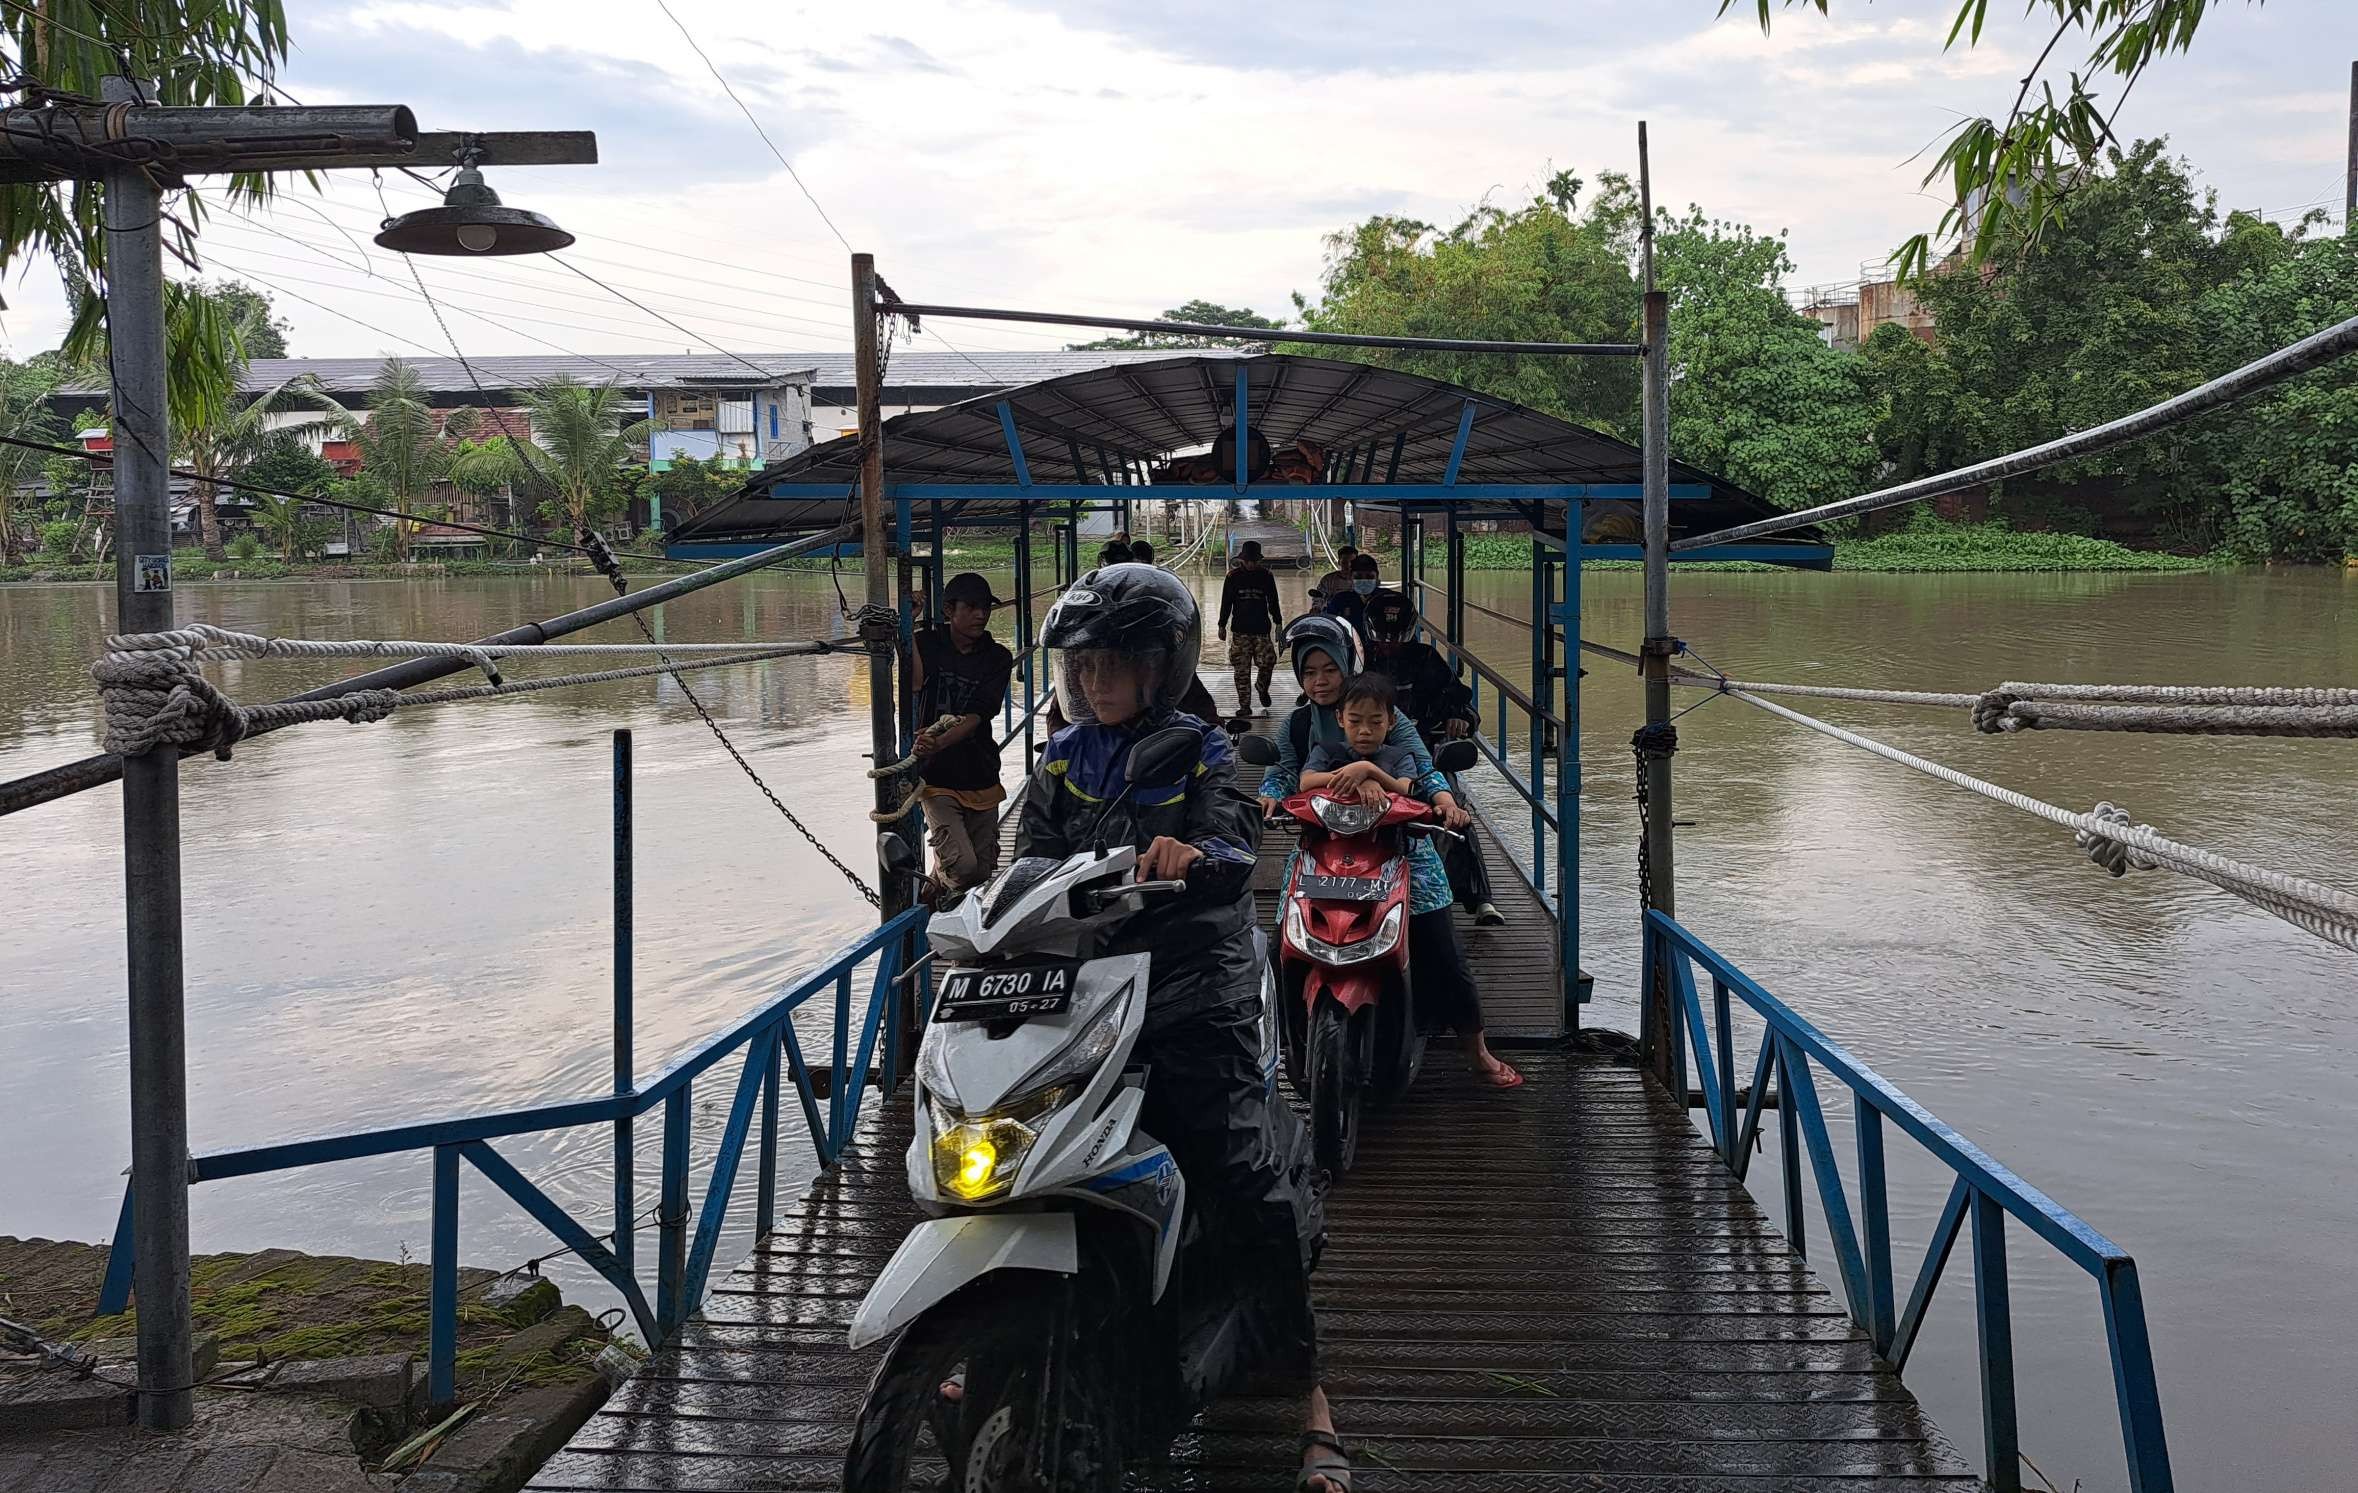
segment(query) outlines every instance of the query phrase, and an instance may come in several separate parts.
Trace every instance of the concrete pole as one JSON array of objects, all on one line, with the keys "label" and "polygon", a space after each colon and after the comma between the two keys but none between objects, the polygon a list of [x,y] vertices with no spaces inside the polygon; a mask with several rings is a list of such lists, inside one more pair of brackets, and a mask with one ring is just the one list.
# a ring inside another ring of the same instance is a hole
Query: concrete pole
[{"label": "concrete pole", "polygon": [[[888,550],[890,530],[885,514],[877,278],[872,254],[852,255],[856,375],[856,408],[861,447],[860,518],[864,565],[866,617],[860,630],[869,652],[872,755],[876,765],[888,764],[900,758],[895,705],[894,654],[899,632],[893,621]],[[880,856],[878,889],[883,901],[882,918],[887,921],[910,905],[908,878],[885,869]],[[881,777],[875,781],[875,809],[881,814],[896,808],[896,782]]]},{"label": "concrete pole", "polygon": [[[169,746],[125,759],[122,774],[129,1006],[129,1060],[139,1423],[151,1430],[178,1429],[193,1421],[188,1202],[188,1160],[177,749]],[[140,168],[119,165],[104,176],[104,218],[108,236],[107,315],[114,382],[118,630],[125,633],[165,631],[176,625],[172,590],[168,420],[159,188]],[[103,95],[108,103],[137,103],[135,85],[110,76]]]}]

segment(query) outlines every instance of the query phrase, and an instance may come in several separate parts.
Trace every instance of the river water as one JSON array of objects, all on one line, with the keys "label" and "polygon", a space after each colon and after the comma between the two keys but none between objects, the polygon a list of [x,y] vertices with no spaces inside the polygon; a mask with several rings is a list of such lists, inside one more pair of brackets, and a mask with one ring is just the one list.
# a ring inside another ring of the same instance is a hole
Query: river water
[{"label": "river water", "polygon": [[[2139,1259],[2180,1486],[2296,1490],[2348,1485],[2358,1446],[2358,1289],[2345,1254],[2358,1231],[2358,1029],[2351,958],[2214,890],[2155,873],[2110,880],[2051,828],[1725,699],[1683,695],[1678,796],[1681,918],[1852,1051]],[[294,731],[182,770],[191,1128],[202,1151],[602,1092],[609,1072],[609,731],[627,724],[638,739],[638,1072],[649,1074],[865,925],[866,906],[772,811],[715,746],[673,682],[644,680]],[[2184,576],[1680,576],[1675,630],[1732,676],[1955,691],[2016,679],[2345,685],[2358,676],[2358,575],[2305,571]],[[7,914],[0,958],[0,1234],[102,1239],[113,1222],[127,1151],[118,796],[108,788],[0,822]],[[2349,885],[2348,827],[2358,820],[2358,758],[2349,744],[2054,733],[1981,738],[1954,712],[1795,702],[1917,752],[2073,808],[2109,798],[2182,840]],[[696,687],[790,804],[857,867],[868,861],[865,692],[851,659],[830,657],[697,675]],[[2123,1483],[2096,1290],[2020,1229],[2010,1231],[2026,1449],[2062,1488]],[[593,601],[601,582],[547,579],[196,585],[181,594],[181,617],[292,637],[466,638]],[[201,1186],[194,1192],[197,1247],[423,1255],[429,1175],[424,1156]],[[0,587],[0,777],[58,763],[96,748],[96,703],[85,674],[113,610],[105,587]],[[1636,977],[1629,735],[1642,710],[1634,677],[1596,662],[1582,694],[1585,964],[1599,979],[1592,1022],[1632,1029]],[[671,641],[804,638],[842,631],[827,578],[785,574],[697,595],[663,609]],[[1961,1247],[1909,1376],[1961,1448],[1979,1446],[1968,1257]],[[602,1217],[606,1136],[594,1128],[508,1150],[544,1187]],[[546,1238],[469,1171],[461,1246],[469,1263],[507,1265],[546,1248]],[[1947,1184],[1894,1132],[1894,1225],[1903,1290]],[[1635,575],[1588,576],[1584,632],[1626,647],[1640,632]],[[262,699],[328,677],[317,667],[246,663],[216,672],[233,698]],[[1502,612],[1527,613],[1526,577],[1477,573],[1468,594]],[[1519,675],[1522,631],[1476,616],[1474,645]],[[717,1133],[726,1085],[705,1084],[698,1133]],[[789,1137],[789,1175],[811,1168]]]}]

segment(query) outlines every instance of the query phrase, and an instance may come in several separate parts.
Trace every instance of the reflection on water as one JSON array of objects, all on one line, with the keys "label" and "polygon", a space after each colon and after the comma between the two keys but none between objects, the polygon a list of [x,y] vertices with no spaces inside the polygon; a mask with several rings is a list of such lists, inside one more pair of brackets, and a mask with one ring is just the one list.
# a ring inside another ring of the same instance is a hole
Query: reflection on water
[{"label": "reflection on water", "polygon": [[[1678,867],[1682,918],[1860,1056],[2139,1257],[2182,1485],[2296,1489],[2340,1484],[2357,1445],[2358,1284],[2334,1266],[2358,1219],[2347,1118],[2358,1102],[2349,958],[2213,890],[2157,874],[2110,880],[2054,829],[1722,699],[1681,721]],[[183,769],[192,1131],[204,1150],[600,1092],[609,1072],[608,731],[629,724],[638,739],[638,1071],[645,1076],[869,923],[869,911],[728,764],[671,682],[634,681],[292,732]],[[1681,576],[1675,630],[1733,676],[1973,691],[2010,679],[2346,684],[2358,676],[2358,579],[2299,573],[2177,577]],[[103,1237],[119,1200],[126,1141],[118,799],[105,789],[0,822],[10,913],[0,951],[0,1112],[18,1143],[0,1150],[0,1233]],[[1973,736],[1959,714],[1801,701],[1899,745],[2071,807],[2109,797],[2171,835],[2346,884],[2345,828],[2358,817],[2358,762],[2347,743],[2091,735]],[[786,799],[855,866],[868,862],[865,693],[853,659],[829,657],[694,675],[695,687]],[[2118,1455],[2095,1291],[2019,1230],[2012,1254],[2027,1447],[2063,1486],[2118,1487]],[[317,637],[471,637],[598,599],[595,580],[193,586],[182,615],[251,631]],[[198,1246],[423,1253],[429,1177],[423,1156],[197,1188]],[[113,610],[105,587],[0,587],[0,773],[11,776],[94,750],[98,725],[85,671]],[[1595,661],[1582,698],[1585,963],[1598,977],[1597,1023],[1635,1025],[1630,736],[1642,708],[1634,677]],[[661,622],[675,641],[827,637],[843,630],[825,577],[774,576],[671,603]],[[1962,1255],[1910,1373],[1959,1444],[1976,1444],[1969,1278]],[[505,1149],[557,1195],[603,1215],[606,1133],[599,1126]],[[471,1172],[461,1248],[472,1263],[513,1263],[547,1242]],[[1636,576],[1588,576],[1584,632],[1625,646],[1640,632]],[[1895,1234],[1922,1239],[1946,1185],[1893,1138]],[[247,662],[218,672],[233,697],[262,698],[317,681],[318,668]],[[1476,616],[1476,647],[1519,676],[1523,634]],[[735,1066],[725,1063],[699,1090],[698,1136],[717,1135]],[[1476,574],[1474,599],[1523,614],[1525,577]],[[789,1176],[811,1164],[789,1139]]]}]

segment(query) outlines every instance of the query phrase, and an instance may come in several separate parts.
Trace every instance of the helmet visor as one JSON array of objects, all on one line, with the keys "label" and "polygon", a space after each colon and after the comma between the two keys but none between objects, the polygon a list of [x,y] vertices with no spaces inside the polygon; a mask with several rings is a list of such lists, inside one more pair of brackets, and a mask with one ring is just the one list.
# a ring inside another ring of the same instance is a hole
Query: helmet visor
[{"label": "helmet visor", "polygon": [[1053,650],[1052,677],[1061,711],[1069,722],[1122,725],[1158,708],[1169,707],[1167,683],[1171,674],[1171,654],[1163,649],[1128,650],[1085,646]]}]

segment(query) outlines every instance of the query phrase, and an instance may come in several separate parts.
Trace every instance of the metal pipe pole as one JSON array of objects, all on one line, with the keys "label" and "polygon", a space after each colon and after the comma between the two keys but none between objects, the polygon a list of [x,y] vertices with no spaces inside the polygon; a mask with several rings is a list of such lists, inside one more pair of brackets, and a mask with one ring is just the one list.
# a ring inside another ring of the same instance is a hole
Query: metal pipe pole
[{"label": "metal pipe pole", "polygon": [[[123,759],[123,826],[129,1002],[129,1069],[139,1422],[155,1431],[182,1428],[193,1420],[185,1046],[177,749],[166,747]],[[165,352],[160,190],[145,170],[125,164],[104,174],[104,219],[108,237],[107,304],[116,434],[117,629],[125,633],[169,631],[174,625],[168,460],[170,448]],[[135,84],[109,77],[104,94],[110,105],[140,102]]]},{"label": "metal pipe pole", "polygon": [[2345,236],[2351,234],[2358,223],[2358,61],[2353,61],[2351,71],[2351,86],[2349,112],[2349,128],[2346,167],[2346,185],[2344,231]]},{"label": "metal pipe pole", "polygon": [[[612,732],[613,861],[613,1012],[612,1047],[613,1093],[627,1093],[636,1081],[633,1042],[634,811],[632,733],[626,728]],[[615,1154],[613,1256],[626,1272],[634,1263],[635,1145],[633,1118],[626,1113],[615,1120],[613,1134]]]},{"label": "metal pipe pole", "polygon": [[[856,253],[851,257],[855,341],[857,422],[861,446],[860,521],[865,579],[865,602],[860,632],[868,647],[872,757],[878,766],[897,760],[900,755],[895,706],[894,653],[898,635],[891,604],[887,530],[884,520],[884,475],[877,277],[873,255]],[[888,921],[910,905],[909,878],[886,869],[878,852],[882,920]],[[880,815],[895,808],[896,783],[881,777],[874,782],[874,807]]]}]

